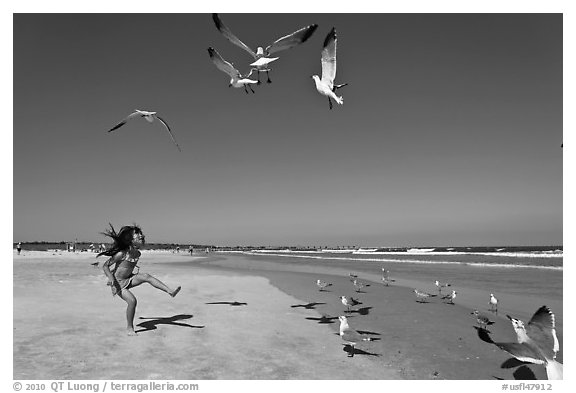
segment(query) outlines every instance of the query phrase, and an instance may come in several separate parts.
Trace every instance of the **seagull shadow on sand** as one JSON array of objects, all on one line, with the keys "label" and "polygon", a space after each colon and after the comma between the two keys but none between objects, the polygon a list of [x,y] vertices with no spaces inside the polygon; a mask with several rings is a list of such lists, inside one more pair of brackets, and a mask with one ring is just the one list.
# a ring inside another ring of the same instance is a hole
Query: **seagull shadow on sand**
[{"label": "seagull shadow on sand", "polygon": [[198,326],[190,325],[186,323],[180,323],[175,321],[178,321],[192,318],[194,316],[187,314],[180,314],[170,317],[157,317],[151,318],[145,317],[141,317],[138,319],[149,319],[149,321],[141,322],[136,326],[144,328],[135,332],[138,333],[152,330],[156,330],[158,325],[170,325],[182,327],[195,328],[203,328],[206,326]]},{"label": "seagull shadow on sand", "polygon": [[490,344],[494,344],[494,341],[491,339],[490,334],[491,332],[485,328],[476,326],[473,326],[473,328],[477,330],[478,337],[483,341]]},{"label": "seagull shadow on sand", "polygon": [[221,301],[219,302],[209,302],[204,304],[211,305],[222,305],[239,306],[245,306],[248,304],[244,302],[236,302],[238,301],[230,302]]},{"label": "seagull shadow on sand", "polygon": [[[358,333],[366,335],[372,335],[379,336],[382,334],[375,332],[362,330],[358,330],[357,329]],[[371,340],[372,341],[376,341],[380,340],[380,338],[376,338],[372,337]]]},{"label": "seagull shadow on sand", "polygon": [[291,308],[303,308],[311,310],[314,310],[317,305],[323,305],[327,303],[317,302],[313,302],[306,304],[292,305]]},{"label": "seagull shadow on sand", "polygon": [[365,307],[355,310],[351,310],[350,313],[356,313],[360,315],[368,315],[370,311],[373,307]]},{"label": "seagull shadow on sand", "polygon": [[513,375],[516,380],[537,380],[537,378],[531,369],[525,365],[524,365],[515,370],[513,374]]},{"label": "seagull shadow on sand", "polygon": [[347,353],[351,358],[355,355],[363,355],[379,357],[383,355],[380,354],[368,352],[354,347],[348,344],[344,344],[343,351]]},{"label": "seagull shadow on sand", "polygon": [[319,318],[317,317],[307,317],[304,319],[308,320],[317,321],[319,325],[320,324],[331,324],[335,323],[335,320],[338,320],[338,317],[336,317],[324,316],[324,315]]}]

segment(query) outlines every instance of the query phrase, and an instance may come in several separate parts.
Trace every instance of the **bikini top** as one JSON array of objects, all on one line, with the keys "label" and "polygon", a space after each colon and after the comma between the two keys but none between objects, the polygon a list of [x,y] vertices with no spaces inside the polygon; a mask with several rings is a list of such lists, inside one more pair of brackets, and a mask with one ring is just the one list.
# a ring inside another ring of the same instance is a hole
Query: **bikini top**
[{"label": "bikini top", "polygon": [[136,264],[137,263],[139,259],[141,254],[139,253],[141,252],[137,251],[140,255],[136,256],[132,256],[130,252],[130,250],[129,250],[125,253],[123,261],[125,261]]}]

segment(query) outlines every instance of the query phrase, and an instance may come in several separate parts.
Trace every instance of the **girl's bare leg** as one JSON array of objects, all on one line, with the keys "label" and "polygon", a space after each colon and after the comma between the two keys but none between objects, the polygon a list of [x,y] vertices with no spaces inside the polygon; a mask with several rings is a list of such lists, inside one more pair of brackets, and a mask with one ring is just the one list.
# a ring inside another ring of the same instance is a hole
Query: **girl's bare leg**
[{"label": "girl's bare leg", "polygon": [[134,295],[127,289],[123,289],[118,294],[127,304],[126,314],[127,322],[127,331],[129,336],[136,335],[133,324],[134,320],[135,312],[137,301]]},{"label": "girl's bare leg", "polygon": [[148,283],[154,287],[163,291],[167,293],[173,297],[179,292],[181,288],[180,286],[173,290],[171,289],[158,279],[147,273],[140,273],[133,277],[131,284],[131,288],[139,285],[145,282]]}]

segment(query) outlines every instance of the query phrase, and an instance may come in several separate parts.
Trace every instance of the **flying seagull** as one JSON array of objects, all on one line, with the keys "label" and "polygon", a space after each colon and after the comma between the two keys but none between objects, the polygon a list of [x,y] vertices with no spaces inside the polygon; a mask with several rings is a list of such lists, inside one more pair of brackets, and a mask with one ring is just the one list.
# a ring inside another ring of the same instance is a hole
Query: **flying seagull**
[{"label": "flying seagull", "polygon": [[348,355],[350,357],[354,357],[354,352],[355,346],[358,342],[367,341],[372,341],[374,338],[364,335],[357,331],[351,328],[348,323],[348,318],[345,316],[339,316],[340,326],[339,333],[343,341],[350,345],[352,349]]},{"label": "flying seagull", "polygon": [[518,343],[493,343],[516,358],[521,361],[544,365],[547,373],[548,379],[563,379],[563,365],[555,360],[557,352],[559,351],[559,343],[556,335],[555,326],[555,316],[547,306],[543,306],[539,308],[526,325],[520,320],[507,315],[510,320],[517,335],[517,339]]},{"label": "flying seagull", "polygon": [[309,39],[318,27],[317,23],[310,25],[278,39],[264,49],[263,47],[258,47],[256,52],[249,47],[233,34],[229,28],[223,23],[217,13],[213,13],[212,18],[217,28],[224,37],[234,44],[246,51],[253,57],[255,61],[249,65],[253,67],[249,75],[251,75],[252,71],[256,71],[258,76],[257,84],[260,84],[259,76],[260,72],[266,72],[267,76],[267,83],[271,83],[269,75],[270,69],[268,65],[272,62],[278,59],[278,57],[271,57],[272,54],[284,50],[289,49],[302,43]]},{"label": "flying seagull", "polygon": [[158,116],[156,112],[147,111],[135,109],[135,111],[107,132],[111,132],[123,126],[127,121],[136,117],[142,117],[146,120],[151,123],[156,119],[164,125],[172,140],[178,149],[180,151],[181,151],[180,147],[176,141],[167,123],[163,119]]},{"label": "flying seagull", "polygon": [[330,110],[333,106],[332,99],[340,105],[343,105],[343,97],[338,97],[335,93],[337,89],[347,85],[347,83],[338,85],[334,85],[334,80],[336,73],[336,52],[337,40],[335,28],[331,30],[325,39],[321,56],[322,74],[321,78],[314,74],[312,77],[315,83],[317,91],[321,94],[328,97]]},{"label": "flying seagull", "polygon": [[243,76],[242,76],[240,72],[230,63],[223,59],[219,53],[213,48],[209,46],[208,51],[209,55],[212,61],[217,68],[230,76],[231,79],[229,83],[229,87],[233,87],[238,88],[244,87],[246,93],[248,94],[248,86],[253,93],[255,93],[250,84],[255,84],[258,82]]}]

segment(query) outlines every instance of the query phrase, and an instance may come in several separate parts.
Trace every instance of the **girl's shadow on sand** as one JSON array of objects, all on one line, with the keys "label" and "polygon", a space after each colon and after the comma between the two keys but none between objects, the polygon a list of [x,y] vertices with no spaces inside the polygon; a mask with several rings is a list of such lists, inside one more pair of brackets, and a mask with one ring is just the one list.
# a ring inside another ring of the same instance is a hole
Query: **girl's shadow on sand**
[{"label": "girl's shadow on sand", "polygon": [[182,327],[197,328],[203,328],[206,326],[198,326],[190,325],[186,323],[180,323],[175,321],[178,321],[192,318],[194,316],[187,314],[180,314],[170,317],[157,317],[153,318],[141,317],[138,319],[149,319],[149,321],[141,322],[136,326],[144,328],[135,332],[138,333],[157,329],[157,325],[161,325],[162,324],[166,325],[170,325]]}]

